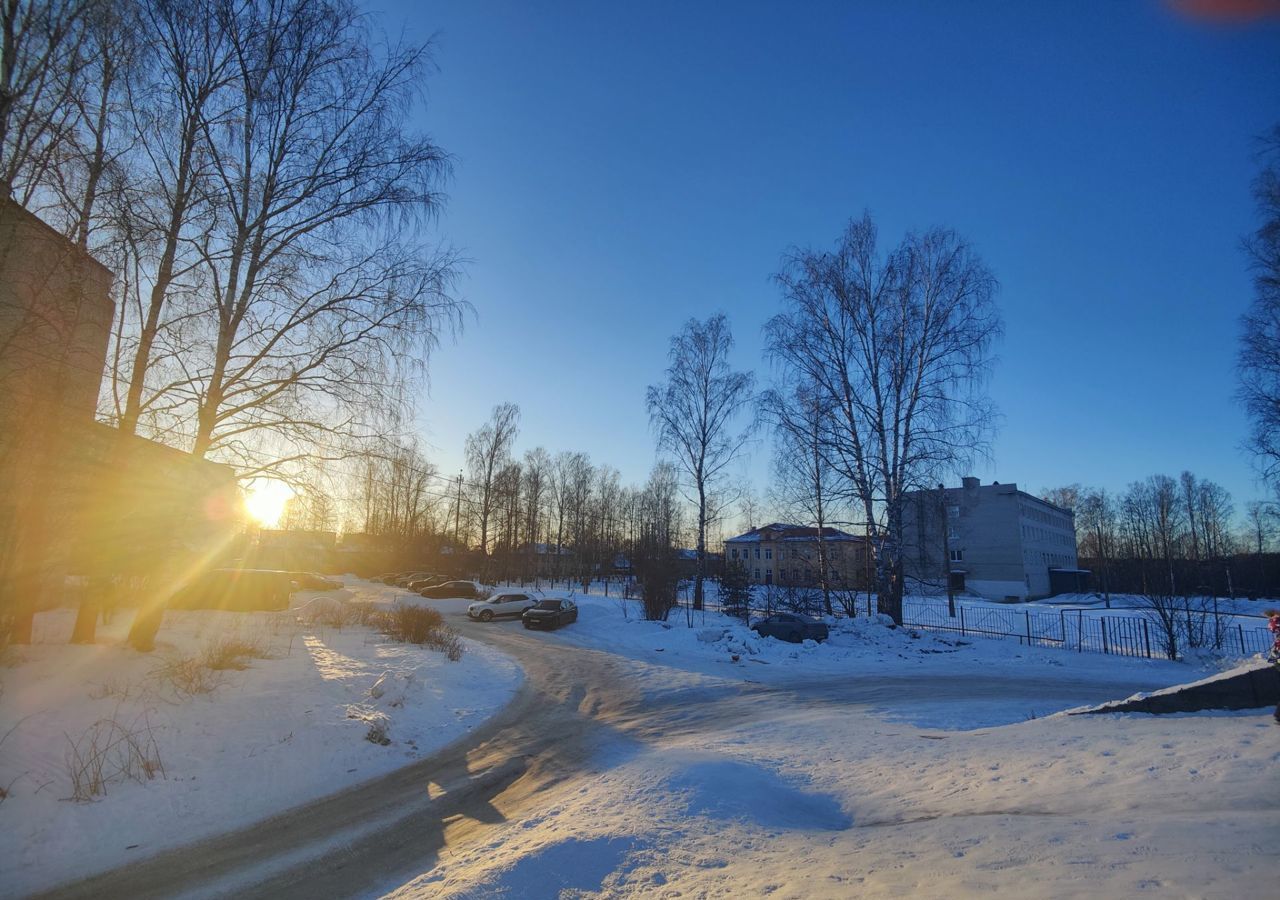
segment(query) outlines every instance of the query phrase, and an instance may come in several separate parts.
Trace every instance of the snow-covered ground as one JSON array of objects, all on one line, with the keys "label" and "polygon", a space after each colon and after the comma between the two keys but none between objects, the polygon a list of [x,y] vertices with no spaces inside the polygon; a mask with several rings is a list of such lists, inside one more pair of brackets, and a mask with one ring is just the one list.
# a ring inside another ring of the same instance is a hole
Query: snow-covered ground
[{"label": "snow-covered ground", "polygon": [[[1020,897],[1249,896],[1275,883],[1280,867],[1270,836],[1280,832],[1277,730],[1267,709],[1228,714],[1070,716],[1059,711],[1200,679],[1212,671],[1187,664],[1020,646],[1017,642],[892,628],[876,616],[836,621],[829,642],[796,646],[758,637],[719,612],[697,613],[690,628],[679,609],[666,624],[638,621],[638,604],[579,593],[580,620],[554,633],[526,633],[517,622],[461,625],[465,601],[424,601],[400,590],[348,579],[349,594],[368,603],[435,606],[465,631],[522,657],[539,701],[487,753],[505,746],[525,776],[444,824],[445,852],[427,853],[420,871],[374,887],[393,872],[371,869],[368,890],[414,897],[728,897],[971,896],[994,893]],[[17,667],[1,671],[0,731],[44,700],[12,737],[24,775],[0,810],[0,885],[17,892],[39,885],[33,873],[59,867],[57,879],[221,830],[385,771],[460,733],[511,695],[520,674],[506,657],[472,640],[461,663],[380,641],[362,629],[324,630],[255,617],[240,626],[275,641],[276,656],[231,673],[215,693],[176,704],[132,694],[92,673],[101,669],[145,688],[149,663],[109,640],[90,649],[36,644]],[[97,804],[58,803],[65,714],[108,714],[134,702],[164,721],[165,780],[116,786]],[[213,634],[212,613],[189,613],[166,624],[162,654],[197,651]],[[366,742],[368,723],[345,716],[391,716],[390,747]],[[71,624],[68,613],[41,616],[44,641],[62,641]],[[411,668],[427,687],[407,690],[393,677]],[[0,778],[14,770],[15,749],[0,745]],[[386,670],[393,688],[376,702],[368,690]],[[334,602],[331,595],[314,601],[313,613]]]},{"label": "snow-covered ground", "polygon": [[[580,594],[581,621],[538,639],[565,650],[599,650],[624,659],[626,683],[651,701],[654,720],[632,727],[621,724],[598,747],[585,775],[545,793],[534,816],[515,816],[398,889],[399,896],[556,898],[564,896],[727,897],[971,896],[994,893],[1021,897],[1248,896],[1275,883],[1280,867],[1270,836],[1280,833],[1280,779],[1273,778],[1278,732],[1267,710],[1228,714],[1067,716],[1054,711],[1098,700],[1097,691],[1153,690],[1207,674],[1188,664],[1022,647],[1011,641],[945,638],[864,619],[839,626],[827,644],[799,647],[756,638],[719,614],[699,614],[693,628],[636,621],[636,607]],[[754,703],[760,714],[716,717],[707,706]],[[770,691],[741,700],[732,685],[754,690],[761,681]],[[678,694],[687,705],[663,713],[662,700]],[[868,702],[842,702],[840,684]]]},{"label": "snow-covered ground", "polygon": [[[416,602],[418,597],[349,578],[347,590],[325,594],[296,594],[298,609],[281,613],[167,612],[156,652],[140,655],[123,644],[131,616],[122,612],[91,647],[67,645],[75,612],[61,609],[40,613],[32,647],[13,648],[0,668],[0,894],[19,894],[135,860],[165,848],[235,828],[409,764],[467,733],[501,708],[515,693],[523,676],[517,663],[482,643],[466,642],[465,654],[451,663],[442,652],[389,642],[364,626],[333,627],[314,620],[320,612],[351,602]],[[117,741],[107,757],[108,772],[130,756],[127,731],[141,752],[131,759],[140,780],[114,780],[91,802],[73,802],[68,760],[73,741],[87,757],[96,725],[99,746]],[[213,688],[207,693],[191,693],[164,669],[232,637],[256,645],[267,658],[243,658],[244,668],[186,673]],[[391,742],[381,745],[365,738],[376,725]]]},{"label": "snow-covered ground", "polygon": [[[911,718],[930,727],[970,728],[1021,721],[1094,702],[1088,684],[1132,684],[1136,690],[1156,690],[1218,671],[1160,659],[1129,658],[1020,645],[1015,641],[891,627],[891,620],[882,616],[831,619],[831,636],[826,642],[797,645],[760,637],[738,620],[714,611],[697,612],[673,611],[668,623],[643,622],[638,601],[577,594],[580,622],[552,633],[548,640],[604,651],[666,668],[762,683],[868,677],[934,677],[981,676],[984,680],[1007,679],[1012,683],[1045,682],[1032,701],[1019,691],[991,691],[958,705],[951,699],[931,704],[927,691],[917,691],[884,708],[884,714],[895,719]],[[571,596],[569,591],[547,591],[546,596]]]}]

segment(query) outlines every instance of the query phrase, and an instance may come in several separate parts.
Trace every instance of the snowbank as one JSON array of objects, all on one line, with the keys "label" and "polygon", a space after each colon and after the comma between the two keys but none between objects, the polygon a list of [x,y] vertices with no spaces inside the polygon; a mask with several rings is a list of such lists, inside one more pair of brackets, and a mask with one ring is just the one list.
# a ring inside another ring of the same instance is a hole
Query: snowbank
[{"label": "snowbank", "polygon": [[[38,615],[35,645],[14,649],[0,676],[0,735],[10,732],[0,749],[0,783],[9,793],[0,806],[0,881],[6,893],[30,892],[243,825],[391,771],[428,754],[467,733],[504,706],[517,690],[523,674],[513,661],[485,645],[469,641],[460,662],[412,645],[390,643],[363,626],[329,627],[320,624],[348,602],[386,602],[386,591],[352,581],[346,591],[299,595],[296,609],[286,613],[167,612],[155,654],[138,654],[123,644],[128,614],[100,630],[98,645],[66,645],[75,613],[58,609]],[[126,734],[112,754],[136,744],[143,753],[132,761],[135,780],[121,774],[88,802],[63,802],[73,794],[67,754],[78,741],[83,760],[94,742]],[[253,653],[216,672],[192,662],[234,641],[250,647]]]}]

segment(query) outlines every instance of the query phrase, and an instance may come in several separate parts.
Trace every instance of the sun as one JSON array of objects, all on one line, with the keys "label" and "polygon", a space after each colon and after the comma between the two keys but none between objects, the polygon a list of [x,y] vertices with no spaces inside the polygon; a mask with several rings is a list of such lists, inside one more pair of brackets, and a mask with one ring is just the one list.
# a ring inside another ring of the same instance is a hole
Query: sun
[{"label": "sun", "polygon": [[254,478],[246,486],[245,509],[249,516],[259,525],[265,527],[273,527],[278,524],[285,510],[286,504],[295,495],[287,484],[280,480],[269,478]]}]

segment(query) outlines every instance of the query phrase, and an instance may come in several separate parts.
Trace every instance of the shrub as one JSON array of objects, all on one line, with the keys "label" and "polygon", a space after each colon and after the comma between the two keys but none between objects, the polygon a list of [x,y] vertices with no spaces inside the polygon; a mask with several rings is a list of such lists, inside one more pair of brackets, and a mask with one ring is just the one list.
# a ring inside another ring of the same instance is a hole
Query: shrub
[{"label": "shrub", "polygon": [[238,635],[226,635],[214,639],[207,644],[202,654],[201,660],[204,666],[213,671],[240,670],[247,668],[246,659],[268,659],[271,655],[261,638],[248,638]]},{"label": "shrub", "polygon": [[444,624],[442,615],[436,609],[402,604],[390,611],[382,612],[370,623],[391,640],[425,646],[444,652],[451,661],[458,661],[463,653],[463,645],[457,635]]},{"label": "shrub", "polygon": [[751,589],[747,569],[741,563],[731,562],[726,567],[720,579],[720,598],[723,611],[727,614],[749,619],[749,610],[751,595]]}]

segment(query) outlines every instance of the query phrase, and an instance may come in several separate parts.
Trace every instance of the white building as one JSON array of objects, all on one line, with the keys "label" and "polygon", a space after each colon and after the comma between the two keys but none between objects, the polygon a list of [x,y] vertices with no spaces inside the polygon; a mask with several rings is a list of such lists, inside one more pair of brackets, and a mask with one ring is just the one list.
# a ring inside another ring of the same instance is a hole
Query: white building
[{"label": "white building", "polygon": [[907,578],[943,586],[948,578],[953,589],[966,590],[994,600],[1026,600],[1086,589],[1088,573],[1079,569],[1073,513],[1018,489],[1016,483],[981,485],[977,478],[968,477],[959,488],[909,492],[904,510],[902,557]]}]

